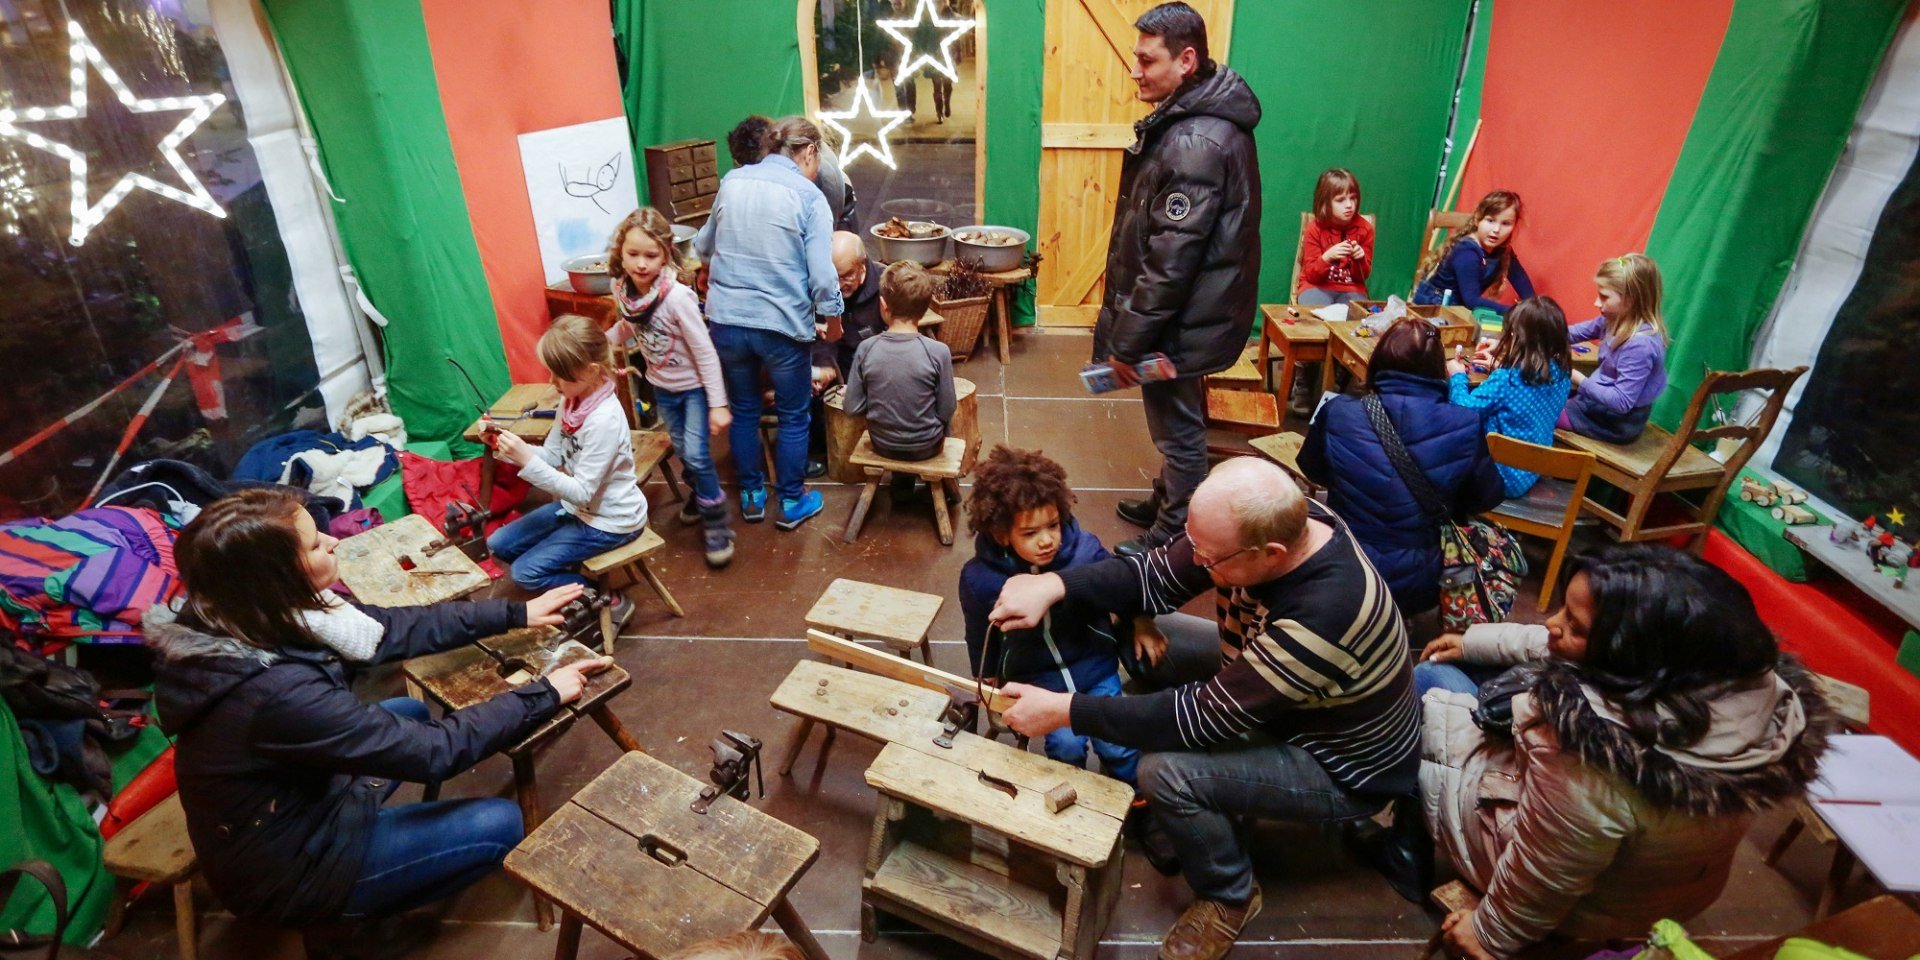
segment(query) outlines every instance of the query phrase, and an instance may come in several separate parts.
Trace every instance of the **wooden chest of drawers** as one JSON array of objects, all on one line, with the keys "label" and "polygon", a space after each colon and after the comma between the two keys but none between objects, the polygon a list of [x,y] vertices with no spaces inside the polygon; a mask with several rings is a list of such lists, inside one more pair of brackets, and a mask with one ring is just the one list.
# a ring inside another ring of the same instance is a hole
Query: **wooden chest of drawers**
[{"label": "wooden chest of drawers", "polygon": [[710,212],[719,183],[716,144],[714,140],[686,140],[644,148],[644,161],[650,202],[673,222],[699,226]]}]

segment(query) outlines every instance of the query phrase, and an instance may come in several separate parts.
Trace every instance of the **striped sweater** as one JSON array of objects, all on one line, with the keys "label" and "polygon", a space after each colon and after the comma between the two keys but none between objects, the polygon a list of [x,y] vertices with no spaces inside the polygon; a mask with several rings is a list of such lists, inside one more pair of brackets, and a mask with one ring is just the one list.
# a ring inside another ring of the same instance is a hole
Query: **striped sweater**
[{"label": "striped sweater", "polygon": [[1222,643],[1230,658],[1212,678],[1146,695],[1102,698],[1074,695],[1070,723],[1076,733],[1149,751],[1200,750],[1255,732],[1306,749],[1344,788],[1373,795],[1411,794],[1416,790],[1418,711],[1413,692],[1405,629],[1385,582],[1366,559],[1343,523],[1328,509],[1312,503],[1310,516],[1335,528],[1333,538],[1298,567],[1275,580],[1247,588],[1214,588],[1208,573],[1197,566],[1185,535],[1149,553],[1061,571],[1069,601],[1094,602],[1122,616],[1169,613],[1211,587],[1216,593]]}]

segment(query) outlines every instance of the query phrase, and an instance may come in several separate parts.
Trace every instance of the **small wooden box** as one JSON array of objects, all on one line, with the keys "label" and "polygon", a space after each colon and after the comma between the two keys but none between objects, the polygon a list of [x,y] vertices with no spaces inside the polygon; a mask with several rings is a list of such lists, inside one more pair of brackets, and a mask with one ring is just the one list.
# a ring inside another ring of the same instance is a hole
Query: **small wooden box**
[{"label": "small wooden box", "polygon": [[[1440,328],[1442,345],[1449,355],[1455,346],[1472,347],[1480,337],[1480,328],[1468,309],[1458,306],[1420,305],[1408,304],[1409,315],[1430,320],[1444,320],[1446,325]],[[1371,315],[1373,306],[1384,306],[1380,301],[1349,301],[1349,320],[1364,321]]]},{"label": "small wooden box", "polygon": [[687,140],[647,147],[643,150],[645,172],[650,202],[673,222],[699,225],[710,211],[719,185],[716,144],[714,140]]}]

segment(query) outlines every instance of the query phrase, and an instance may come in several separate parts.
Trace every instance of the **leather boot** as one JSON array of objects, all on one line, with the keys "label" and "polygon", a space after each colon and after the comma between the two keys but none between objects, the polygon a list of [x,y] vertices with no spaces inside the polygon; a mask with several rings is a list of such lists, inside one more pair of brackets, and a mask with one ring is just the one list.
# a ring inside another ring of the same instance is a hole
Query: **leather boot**
[{"label": "leather boot", "polygon": [[1153,482],[1153,491],[1149,497],[1144,499],[1123,499],[1116,503],[1116,515],[1124,521],[1143,528],[1151,528],[1157,519],[1164,496],[1164,487],[1161,481],[1157,479]]},{"label": "leather boot", "polygon": [[1159,952],[1160,960],[1219,960],[1233,947],[1245,924],[1259,914],[1262,906],[1261,889],[1256,885],[1247,904],[1235,904],[1203,898],[1193,901],[1168,932]]},{"label": "leather boot", "polygon": [[1432,838],[1427,832],[1419,797],[1403,796],[1393,801],[1393,825],[1384,828],[1369,820],[1364,820],[1345,831],[1349,846],[1360,859],[1381,874],[1402,898],[1417,905],[1425,904],[1434,883],[1434,854]]}]

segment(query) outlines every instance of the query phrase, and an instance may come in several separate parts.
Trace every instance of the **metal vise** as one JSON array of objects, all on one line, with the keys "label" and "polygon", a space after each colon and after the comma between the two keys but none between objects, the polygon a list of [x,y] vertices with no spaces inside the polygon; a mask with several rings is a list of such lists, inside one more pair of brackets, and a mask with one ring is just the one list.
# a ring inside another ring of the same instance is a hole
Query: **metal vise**
[{"label": "metal vise", "polygon": [[764,781],[761,760],[762,742],[757,738],[736,731],[724,730],[708,745],[714,756],[714,763],[709,773],[713,785],[704,787],[689,807],[694,813],[705,815],[713,802],[724,795],[744,801],[750,798],[748,783],[750,772],[764,797]]},{"label": "metal vise", "polygon": [[952,749],[954,736],[962,730],[970,731],[976,728],[981,700],[976,692],[946,684],[945,689],[948,695],[948,702],[941,716],[942,730],[933,740],[936,746],[946,749]]}]

